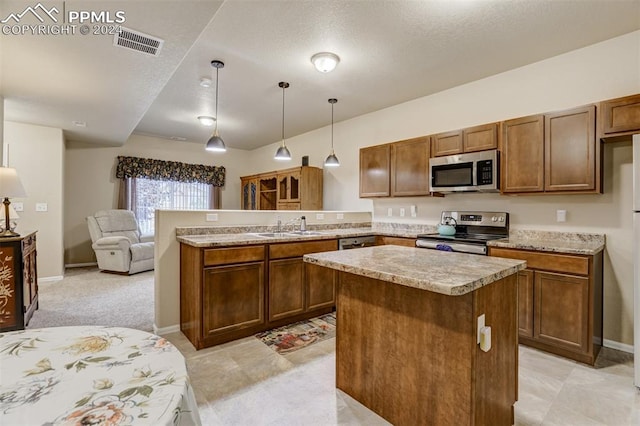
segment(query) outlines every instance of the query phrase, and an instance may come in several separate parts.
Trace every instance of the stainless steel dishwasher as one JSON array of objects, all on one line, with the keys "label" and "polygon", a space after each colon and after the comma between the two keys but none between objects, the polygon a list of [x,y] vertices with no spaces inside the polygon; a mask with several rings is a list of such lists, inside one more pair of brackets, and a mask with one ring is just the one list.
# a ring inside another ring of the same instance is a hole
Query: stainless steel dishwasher
[{"label": "stainless steel dishwasher", "polygon": [[343,238],[338,240],[339,250],[345,250],[373,246],[375,245],[375,236],[365,236],[361,237]]}]

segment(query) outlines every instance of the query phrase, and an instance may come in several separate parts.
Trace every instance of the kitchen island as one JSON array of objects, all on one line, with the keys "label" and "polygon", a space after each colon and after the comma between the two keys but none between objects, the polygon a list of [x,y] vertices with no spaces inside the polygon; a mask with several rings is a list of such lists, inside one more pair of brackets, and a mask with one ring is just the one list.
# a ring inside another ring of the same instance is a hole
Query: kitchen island
[{"label": "kitchen island", "polygon": [[[516,273],[526,267],[526,262],[515,260],[387,245],[353,250],[308,254],[303,257],[306,262],[338,271],[337,302],[336,386],[395,425],[439,424],[498,425],[513,425],[513,405],[517,399],[517,290]],[[486,327],[491,327],[491,346],[486,352],[478,343],[478,320],[483,314]]]}]

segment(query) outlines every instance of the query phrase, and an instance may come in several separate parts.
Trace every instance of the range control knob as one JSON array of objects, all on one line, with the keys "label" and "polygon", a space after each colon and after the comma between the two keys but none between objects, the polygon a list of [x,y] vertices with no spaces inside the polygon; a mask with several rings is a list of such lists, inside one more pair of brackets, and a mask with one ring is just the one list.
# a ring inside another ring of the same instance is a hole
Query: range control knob
[{"label": "range control knob", "polygon": [[499,216],[499,221],[502,222],[506,221],[505,220],[505,218],[501,216],[500,218]]},{"label": "range control knob", "polygon": [[492,222],[497,222],[498,220],[499,219],[495,216],[494,216],[491,218]]}]

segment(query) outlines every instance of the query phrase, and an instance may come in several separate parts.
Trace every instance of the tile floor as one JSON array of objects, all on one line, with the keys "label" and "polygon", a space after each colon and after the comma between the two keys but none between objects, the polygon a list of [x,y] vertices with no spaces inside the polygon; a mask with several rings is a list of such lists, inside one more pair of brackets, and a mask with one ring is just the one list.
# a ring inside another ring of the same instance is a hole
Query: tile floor
[{"label": "tile floor", "polygon": [[[199,351],[179,332],[165,336],[179,348],[186,358],[189,372],[199,406],[203,425],[389,425],[384,420],[335,387],[335,337],[285,355],[279,355],[254,337],[247,338]],[[519,361],[519,400],[515,405],[516,425],[551,425],[574,426],[602,425],[623,426],[640,425],[640,392],[633,384],[633,358],[631,354],[604,348],[594,368],[529,348],[521,346]]]}]

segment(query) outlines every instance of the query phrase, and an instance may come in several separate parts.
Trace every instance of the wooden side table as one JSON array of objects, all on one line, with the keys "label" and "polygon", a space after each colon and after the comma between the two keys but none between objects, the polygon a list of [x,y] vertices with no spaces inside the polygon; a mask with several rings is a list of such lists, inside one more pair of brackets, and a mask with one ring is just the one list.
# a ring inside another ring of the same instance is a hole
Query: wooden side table
[{"label": "wooden side table", "polygon": [[0,239],[0,332],[24,329],[38,306],[37,264],[36,259],[37,252],[36,247],[36,232],[32,231],[17,237],[5,238]]}]

